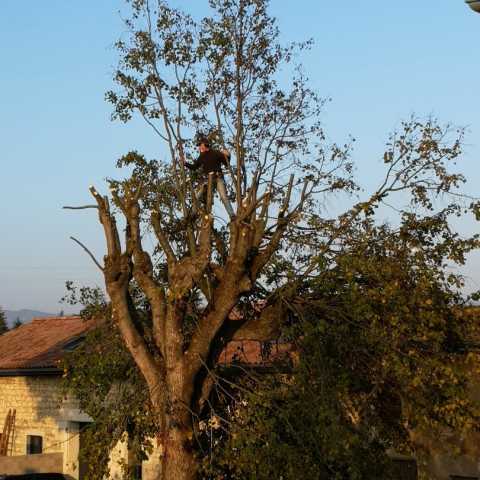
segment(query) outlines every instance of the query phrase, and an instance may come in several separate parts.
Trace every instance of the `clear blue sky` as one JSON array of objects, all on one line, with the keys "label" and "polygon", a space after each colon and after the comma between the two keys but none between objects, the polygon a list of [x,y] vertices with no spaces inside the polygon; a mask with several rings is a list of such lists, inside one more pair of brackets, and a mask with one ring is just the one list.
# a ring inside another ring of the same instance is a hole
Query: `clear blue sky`
[{"label": "clear blue sky", "polygon": [[[100,257],[104,251],[101,233],[94,211],[62,212],[61,205],[90,203],[87,187],[92,183],[102,188],[103,178],[115,174],[113,163],[124,152],[135,148],[153,157],[160,150],[157,141],[139,121],[126,126],[109,122],[110,108],[103,100],[104,92],[112,86],[111,76],[116,60],[112,45],[124,29],[118,11],[122,6],[121,0],[46,1],[2,0],[0,14],[0,223],[0,305],[7,309],[32,308],[56,313],[63,307],[57,303],[64,292],[64,281],[70,279],[82,284],[101,284],[101,279],[87,257],[68,237],[77,236]],[[480,15],[469,10],[462,0],[405,0],[401,2],[373,0],[358,2],[314,0],[272,0],[272,13],[277,16],[286,41],[315,38],[315,47],[303,60],[313,85],[322,95],[333,97],[323,118],[331,140],[343,141],[350,133],[358,139],[354,157],[357,162],[359,178],[367,187],[372,185],[380,168],[379,158],[388,132],[413,112],[422,115],[433,114],[443,120],[470,127],[463,169],[470,179],[470,193],[479,193],[480,113],[479,77]],[[471,288],[480,287],[480,258],[476,254],[470,260],[466,270]],[[467,218],[458,225],[465,234],[479,228]],[[206,0],[189,0],[194,14],[199,15]]]}]

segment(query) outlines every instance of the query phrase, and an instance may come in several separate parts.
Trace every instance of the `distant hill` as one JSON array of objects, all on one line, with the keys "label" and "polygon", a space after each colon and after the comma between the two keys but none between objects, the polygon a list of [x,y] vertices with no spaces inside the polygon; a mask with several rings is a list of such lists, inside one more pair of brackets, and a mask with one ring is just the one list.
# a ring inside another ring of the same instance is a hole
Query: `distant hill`
[{"label": "distant hill", "polygon": [[26,309],[22,309],[20,310],[13,310],[15,311],[5,310],[5,312],[8,326],[12,326],[16,319],[19,318],[22,323],[29,322],[32,318],[39,317],[49,317],[55,316],[57,315],[40,311]]}]

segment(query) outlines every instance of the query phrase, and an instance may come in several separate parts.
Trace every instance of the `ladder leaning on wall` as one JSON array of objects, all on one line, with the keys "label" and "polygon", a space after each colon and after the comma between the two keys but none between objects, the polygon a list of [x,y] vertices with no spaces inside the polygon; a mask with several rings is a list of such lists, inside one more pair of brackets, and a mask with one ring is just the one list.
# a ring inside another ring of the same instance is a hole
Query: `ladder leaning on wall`
[{"label": "ladder leaning on wall", "polygon": [[[14,409],[9,409],[7,416],[5,420],[3,431],[0,438],[0,456],[4,456],[8,455],[10,445],[10,454],[12,453],[13,447],[13,440],[15,424],[16,410]],[[11,439],[11,445],[10,442],[10,437]]]}]

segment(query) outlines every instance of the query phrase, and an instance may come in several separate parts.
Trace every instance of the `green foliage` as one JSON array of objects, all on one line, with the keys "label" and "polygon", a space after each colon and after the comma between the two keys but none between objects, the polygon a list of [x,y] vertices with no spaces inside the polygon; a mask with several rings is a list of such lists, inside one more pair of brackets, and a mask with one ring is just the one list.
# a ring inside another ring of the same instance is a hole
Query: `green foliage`
[{"label": "green foliage", "polygon": [[[451,236],[444,217],[416,219],[406,215],[400,228],[377,226],[371,221],[357,222],[344,237],[342,246],[327,264],[323,262],[318,275],[302,282],[298,292],[301,296],[289,302],[296,315],[283,334],[294,344],[299,359],[292,373],[248,380],[238,391],[234,402],[228,397],[218,416],[225,419],[224,429],[206,430],[207,444],[214,444],[213,452],[203,460],[206,478],[257,479],[269,478],[376,479],[390,478],[392,465],[387,454],[388,449],[422,456],[421,438],[433,438],[443,432],[456,432],[456,437],[479,428],[480,406],[469,396],[469,380],[479,360],[478,354],[468,351],[469,344],[478,332],[478,313],[467,307],[468,299],[463,299],[455,287],[463,282],[459,276],[446,272],[441,258],[460,258],[477,245],[477,239],[463,240]],[[449,455],[455,451],[455,445],[447,442],[442,446]]]},{"label": "green foliage", "polygon": [[[174,8],[166,1],[126,1],[131,7],[131,16],[125,21],[129,34],[116,43],[120,59],[114,78],[117,88],[106,93],[106,100],[113,105],[113,118],[127,123],[136,115],[144,119],[167,148],[165,156],[169,161],[171,184],[176,190],[173,196],[183,203],[189,190],[183,163],[193,152],[195,133],[204,132],[215,146],[230,149],[243,171],[243,191],[256,170],[270,185],[273,203],[281,203],[289,172],[296,174],[295,187],[301,190],[304,179],[309,178],[320,191],[355,190],[351,174],[350,145],[327,145],[319,116],[326,101],[308,87],[308,80],[296,63],[297,54],[311,47],[311,41],[286,45],[282,44],[276,21],[268,12],[269,2],[264,0],[205,1],[205,17],[199,22],[182,9]],[[278,74],[282,68],[289,72],[289,81],[280,82]],[[282,163],[280,182],[269,181],[278,174]]]},{"label": "green foliage", "polygon": [[204,458],[204,478],[215,479],[259,479],[282,478],[286,480],[301,478],[334,479],[387,479],[390,465],[384,453],[384,444],[372,435],[369,429],[355,428],[347,418],[335,394],[343,387],[341,379],[333,385],[309,368],[308,372],[297,372],[295,376],[268,377],[255,383],[253,392],[243,395],[236,404],[232,414],[228,419],[231,423],[225,440],[214,435],[216,446],[210,456]]},{"label": "green foliage", "polygon": [[[98,326],[88,334],[80,346],[65,357],[62,366],[65,393],[73,394],[79,401],[80,408],[94,419],[94,423],[85,428],[80,456],[89,467],[86,478],[90,480],[103,479],[108,473],[108,455],[117,442],[128,437],[129,447],[133,456],[140,462],[151,448],[151,440],[155,435],[156,431],[150,408],[148,392],[144,381],[124,344],[116,326],[111,319],[111,312],[100,289],[85,287],[78,289],[71,282],[67,282],[68,295],[63,300],[74,305],[80,303],[84,305],[81,315],[85,318],[98,318]],[[133,473],[126,472],[126,478],[132,478]]]},{"label": "green foliage", "polygon": [[6,321],[6,317],[5,313],[1,307],[0,308],[0,335],[8,331],[8,326]]},{"label": "green foliage", "polygon": [[102,317],[105,313],[108,305],[103,292],[99,287],[93,287],[83,286],[79,288],[76,287],[73,281],[67,281],[65,285],[66,293],[60,302],[74,306],[81,306],[81,310],[80,315],[85,319],[98,317]]},{"label": "green foliage", "polygon": [[129,445],[138,460],[145,458],[145,452],[151,446],[147,437],[156,434],[149,407],[149,399],[143,378],[139,374],[114,325],[109,320],[87,335],[86,339],[79,348],[67,356],[63,364],[65,387],[78,398],[82,410],[95,419],[94,423],[88,426],[84,432],[81,456],[89,466],[88,479],[103,479],[107,472],[107,461],[109,453],[118,441],[124,438],[126,432],[130,436]]}]

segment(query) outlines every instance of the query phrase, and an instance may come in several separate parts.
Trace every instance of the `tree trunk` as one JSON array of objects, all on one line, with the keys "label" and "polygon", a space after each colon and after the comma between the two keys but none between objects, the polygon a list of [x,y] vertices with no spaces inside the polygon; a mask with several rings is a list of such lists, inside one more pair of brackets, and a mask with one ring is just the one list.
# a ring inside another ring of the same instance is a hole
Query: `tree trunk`
[{"label": "tree trunk", "polygon": [[[181,339],[176,332],[170,331],[168,336],[166,359],[167,369],[166,382],[164,386],[168,393],[165,408],[165,418],[164,455],[162,465],[165,480],[192,480],[196,478],[197,467],[192,446],[192,417],[189,409],[192,393],[191,379],[186,374],[181,348]],[[181,323],[177,321],[171,321],[166,324],[178,329]]]},{"label": "tree trunk", "polygon": [[168,430],[165,441],[165,453],[163,459],[163,476],[164,480],[195,480],[197,472],[197,467],[193,451],[191,447],[191,441],[188,437],[188,433],[180,426],[174,426]]}]

